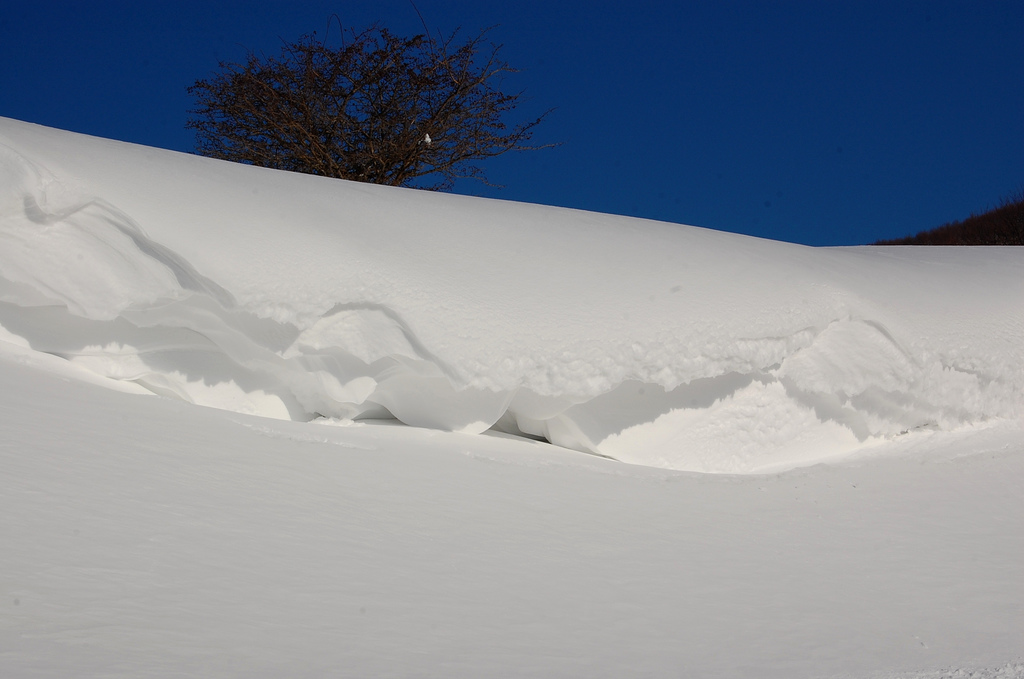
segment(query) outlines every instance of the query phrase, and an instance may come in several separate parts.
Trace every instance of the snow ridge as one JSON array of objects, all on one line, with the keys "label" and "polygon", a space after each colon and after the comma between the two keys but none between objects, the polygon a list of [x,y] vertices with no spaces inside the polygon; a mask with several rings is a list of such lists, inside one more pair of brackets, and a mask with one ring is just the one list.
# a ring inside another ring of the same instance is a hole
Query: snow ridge
[{"label": "snow ridge", "polygon": [[[2,120],[0,143],[0,325],[10,337],[111,379],[131,382],[155,393],[240,412],[293,420],[395,418],[409,425],[478,434],[492,428],[634,463],[706,472],[747,472],[812,463],[920,428],[947,430],[1021,417],[1024,412],[1024,256],[1008,250],[813,249],[630,219],[297,177],[148,149],[162,163],[132,163],[138,148]],[[252,188],[252,207],[248,213],[211,186],[227,192]],[[510,239],[523,238],[536,248],[529,259],[510,258]],[[952,328],[933,300],[962,308],[963,322]],[[603,309],[580,307],[598,296]],[[311,245],[321,251],[301,265]],[[287,220],[273,212],[287,203]]]}]

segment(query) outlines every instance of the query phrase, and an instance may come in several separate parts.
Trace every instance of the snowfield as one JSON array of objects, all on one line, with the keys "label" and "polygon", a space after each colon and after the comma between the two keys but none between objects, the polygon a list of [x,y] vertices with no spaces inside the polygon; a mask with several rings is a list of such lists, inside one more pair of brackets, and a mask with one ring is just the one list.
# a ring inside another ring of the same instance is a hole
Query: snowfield
[{"label": "snowfield", "polygon": [[241,166],[0,119],[0,545],[0,676],[789,677],[1024,677],[1024,250],[1017,248],[811,248],[696,228],[585,212],[353,183]]}]

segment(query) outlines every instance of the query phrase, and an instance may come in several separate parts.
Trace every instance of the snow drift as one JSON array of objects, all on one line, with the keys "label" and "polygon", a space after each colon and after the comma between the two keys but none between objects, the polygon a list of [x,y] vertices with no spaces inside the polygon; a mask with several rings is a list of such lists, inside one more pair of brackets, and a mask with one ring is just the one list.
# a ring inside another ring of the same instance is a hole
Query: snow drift
[{"label": "snow drift", "polygon": [[260,169],[58,131],[0,118],[0,339],[64,359],[129,388],[239,412],[294,420],[395,418],[409,425],[475,433],[492,429],[547,438],[554,444],[647,465],[696,471],[743,472],[811,463],[923,427],[946,430],[1019,418],[1024,412],[1024,251],[1008,248],[811,248],[696,228],[586,212],[375,186]]}]

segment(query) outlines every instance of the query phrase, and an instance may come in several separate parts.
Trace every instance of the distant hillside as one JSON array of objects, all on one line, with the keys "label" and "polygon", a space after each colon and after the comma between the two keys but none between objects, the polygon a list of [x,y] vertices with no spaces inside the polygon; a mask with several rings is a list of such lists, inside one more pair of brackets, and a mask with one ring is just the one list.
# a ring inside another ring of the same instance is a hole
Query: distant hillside
[{"label": "distant hillside", "polygon": [[1024,245],[1024,188],[1016,194],[1003,200],[997,208],[981,214],[973,215],[961,221],[954,221],[928,231],[923,231],[914,236],[899,239],[878,241],[874,245]]}]

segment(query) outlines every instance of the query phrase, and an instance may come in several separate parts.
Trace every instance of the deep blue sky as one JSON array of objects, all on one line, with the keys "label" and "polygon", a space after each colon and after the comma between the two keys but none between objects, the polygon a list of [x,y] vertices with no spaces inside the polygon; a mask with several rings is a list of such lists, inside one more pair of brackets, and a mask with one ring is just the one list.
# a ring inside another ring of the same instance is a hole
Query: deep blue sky
[{"label": "deep blue sky", "polygon": [[[1024,185],[1024,2],[863,2],[663,2],[416,0],[431,29],[449,32],[459,26],[471,32],[490,26],[507,62],[521,70],[508,84],[527,93],[523,117],[557,108],[538,131],[536,141],[563,141],[559,148],[505,156],[484,165],[491,180],[506,185],[500,191],[467,181],[457,192],[659,219],[815,245],[855,244],[911,234],[984,209]],[[193,139],[184,126],[191,103],[185,87],[215,71],[218,61],[240,60],[248,49],[273,53],[286,41],[313,30],[323,33],[332,12],[357,29],[379,20],[398,34],[421,32],[419,19],[408,0],[259,2],[104,2],[37,2],[6,2],[0,12],[0,116],[180,151],[191,151]]]}]

